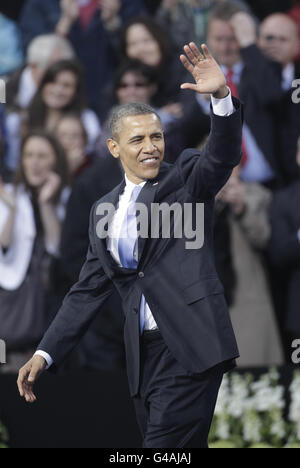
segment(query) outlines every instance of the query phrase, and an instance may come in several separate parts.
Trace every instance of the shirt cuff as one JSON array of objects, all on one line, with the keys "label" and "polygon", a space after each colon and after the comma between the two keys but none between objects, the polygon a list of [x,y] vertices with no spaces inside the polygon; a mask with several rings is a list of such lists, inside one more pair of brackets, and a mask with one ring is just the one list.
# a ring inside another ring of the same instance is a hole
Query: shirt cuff
[{"label": "shirt cuff", "polygon": [[47,363],[46,370],[52,365],[54,361],[53,360],[49,354],[41,350],[37,350],[33,356],[38,355],[44,358]]},{"label": "shirt cuff", "polygon": [[235,111],[232,99],[231,91],[230,90],[227,86],[229,93],[225,98],[219,99],[215,98],[211,95],[211,101],[214,114],[218,116],[225,117],[232,115]]},{"label": "shirt cuff", "polygon": [[300,228],[297,233],[299,242],[300,242]]}]

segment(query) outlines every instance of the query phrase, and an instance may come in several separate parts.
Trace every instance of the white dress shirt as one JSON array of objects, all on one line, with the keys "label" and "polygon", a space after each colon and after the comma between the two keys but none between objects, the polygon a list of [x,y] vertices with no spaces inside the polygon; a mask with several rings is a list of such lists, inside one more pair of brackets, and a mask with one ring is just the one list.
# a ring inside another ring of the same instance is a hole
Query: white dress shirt
[{"label": "white dress shirt", "polygon": [[[132,192],[136,185],[130,181],[126,175],[125,176],[126,185],[122,194],[120,195],[117,209],[112,220],[107,241],[107,248],[116,262],[121,266],[118,247],[118,240],[120,236],[122,224],[127,210],[128,205],[131,199]],[[222,99],[217,99],[212,96],[211,101],[214,114],[222,117],[229,116],[234,113],[234,108],[229,88],[228,87],[229,92],[228,96]],[[149,307],[146,302],[145,309],[145,322],[144,329],[147,330],[158,329],[157,325]],[[43,357],[47,363],[47,368],[49,368],[53,363],[51,356],[47,353],[39,349],[35,354]],[[138,258],[137,243],[134,255],[136,259]],[[143,187],[146,183],[146,181],[138,185]]]},{"label": "white dress shirt", "polygon": [[[112,256],[119,266],[122,267],[120,260],[119,251],[119,240],[122,226],[127,210],[129,202],[130,202],[132,193],[136,186],[133,182],[131,182],[125,174],[126,185],[123,193],[120,195],[117,209],[112,220],[107,240],[107,248],[110,252]],[[140,313],[143,313],[145,318],[145,323],[144,330],[150,330],[156,329],[158,328],[154,318],[151,312],[149,305],[146,302],[144,311],[141,310]],[[139,259],[138,258],[138,242],[136,242],[134,253],[135,260]],[[143,188],[146,183],[146,180],[138,185]]]}]

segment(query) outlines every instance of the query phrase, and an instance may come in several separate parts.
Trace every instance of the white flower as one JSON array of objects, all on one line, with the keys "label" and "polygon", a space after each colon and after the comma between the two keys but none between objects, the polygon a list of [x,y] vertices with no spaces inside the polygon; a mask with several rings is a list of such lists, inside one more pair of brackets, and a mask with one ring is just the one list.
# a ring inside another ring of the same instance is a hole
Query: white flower
[{"label": "white flower", "polygon": [[229,440],[231,435],[230,424],[228,417],[226,413],[223,413],[223,414],[219,416],[217,422],[216,433],[217,437],[221,440]]},{"label": "white flower", "polygon": [[249,406],[248,397],[249,399],[249,392],[248,385],[246,379],[241,376],[237,374],[232,375],[231,397],[228,404],[228,414],[236,418],[240,418],[245,412]]},{"label": "white flower", "polygon": [[249,443],[257,443],[262,442],[261,432],[262,428],[262,423],[257,413],[250,411],[244,416],[243,421],[243,436],[245,441]]},{"label": "white flower", "polygon": [[226,374],[223,379],[223,380],[219,393],[216,406],[215,413],[216,416],[222,415],[227,410],[227,406],[230,398],[229,381],[228,375]]}]

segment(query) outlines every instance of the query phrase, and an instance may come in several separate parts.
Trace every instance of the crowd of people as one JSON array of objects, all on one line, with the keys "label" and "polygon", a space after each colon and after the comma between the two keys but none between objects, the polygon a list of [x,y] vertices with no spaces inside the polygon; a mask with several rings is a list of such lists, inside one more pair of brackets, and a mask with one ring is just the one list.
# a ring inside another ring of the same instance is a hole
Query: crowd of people
[{"label": "crowd of people", "polygon": [[[122,180],[123,174],[118,161],[110,156],[106,143],[109,133],[109,115],[114,106],[131,102],[151,104],[161,116],[166,142],[166,161],[173,163],[185,147],[202,147],[210,131],[210,96],[197,97],[193,92],[180,89],[180,84],[189,80],[179,58],[183,45],[193,40],[200,46],[204,41],[223,70],[232,94],[244,103],[243,162],[217,197],[215,212],[215,253],[218,272],[224,286],[241,354],[239,365],[244,367],[280,365],[290,360],[292,338],[300,338],[300,212],[297,208],[300,198],[300,92],[296,91],[300,84],[300,2],[296,0],[292,10],[283,13],[275,11],[259,22],[245,0],[161,0],[154,15],[141,0],[26,0],[17,24],[0,13],[0,76],[6,83],[6,103],[0,107],[0,337],[7,342],[8,364],[0,370],[13,373],[27,360],[58,310],[64,296],[77,279],[85,259],[88,243],[89,212],[94,202],[111,190]],[[67,365],[107,369],[124,367],[123,326],[122,306],[117,292],[87,332]]]}]

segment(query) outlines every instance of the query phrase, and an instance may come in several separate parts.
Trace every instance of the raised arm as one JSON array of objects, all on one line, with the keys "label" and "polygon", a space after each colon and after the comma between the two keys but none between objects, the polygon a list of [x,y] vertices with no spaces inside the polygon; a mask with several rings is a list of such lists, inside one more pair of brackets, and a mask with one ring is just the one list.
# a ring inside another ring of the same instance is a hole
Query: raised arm
[{"label": "raised arm", "polygon": [[242,139],[242,108],[240,102],[236,99],[231,97],[230,91],[226,84],[226,79],[221,69],[209,52],[206,44],[202,45],[203,55],[194,43],[184,46],[185,55],[180,56],[181,62],[194,78],[196,84],[186,83],[181,85],[181,89],[189,89],[201,94],[210,94],[212,103],[211,124],[211,130],[210,135],[202,151],[188,149],[178,158],[177,163],[180,174],[190,193],[195,197],[203,200],[213,198],[225,184],[229,178],[234,167],[240,163],[242,153],[241,149]]}]

